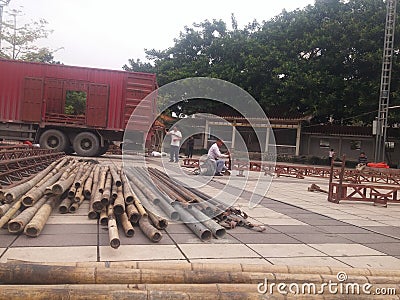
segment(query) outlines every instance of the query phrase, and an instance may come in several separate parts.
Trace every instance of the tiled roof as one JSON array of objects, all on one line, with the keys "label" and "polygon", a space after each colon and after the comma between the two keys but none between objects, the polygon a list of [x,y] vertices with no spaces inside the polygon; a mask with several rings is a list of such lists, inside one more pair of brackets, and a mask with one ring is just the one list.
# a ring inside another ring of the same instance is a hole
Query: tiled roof
[{"label": "tiled roof", "polygon": [[302,129],[303,134],[304,133],[315,134],[336,135],[359,136],[372,136],[372,128],[370,125],[369,127],[365,126],[350,126],[330,125],[312,125],[308,126],[304,126]]}]

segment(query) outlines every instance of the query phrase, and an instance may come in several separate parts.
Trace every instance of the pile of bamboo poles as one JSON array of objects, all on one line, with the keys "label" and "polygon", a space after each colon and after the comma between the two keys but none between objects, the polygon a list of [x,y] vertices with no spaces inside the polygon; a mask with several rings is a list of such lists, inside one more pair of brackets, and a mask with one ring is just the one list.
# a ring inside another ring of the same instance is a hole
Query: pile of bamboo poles
[{"label": "pile of bamboo poles", "polygon": [[[378,295],[373,292],[378,290],[400,289],[400,272],[395,270],[357,269],[352,268],[312,267],[264,265],[229,264],[177,263],[129,262],[103,263],[99,262],[73,263],[54,263],[54,264],[10,262],[0,264],[0,278],[2,294],[7,299],[20,299],[25,297],[31,299],[140,299],[293,299],[366,299],[399,299],[395,294]],[[338,274],[346,275],[345,281],[341,280]]]},{"label": "pile of bamboo poles", "polygon": [[73,213],[77,211],[84,201],[88,202],[89,208],[87,214],[88,218],[99,221],[101,225],[107,226],[108,230],[110,246],[117,249],[120,245],[119,227],[127,237],[134,237],[136,225],[152,242],[159,242],[163,236],[162,230],[168,226],[168,220],[181,221],[197,235],[202,241],[209,241],[212,237],[221,238],[226,234],[225,228],[218,223],[229,221],[230,223],[245,224],[246,220],[236,211],[231,208],[225,208],[216,200],[198,191],[184,187],[179,183],[168,177],[165,173],[153,168],[130,167],[123,170],[113,165],[103,165],[94,160],[79,160],[72,158],[63,158],[54,162],[31,179],[21,184],[8,189],[0,190],[0,228],[6,226],[10,233],[18,234],[23,233],[28,236],[37,237],[43,229],[53,209],[57,206],[60,213]]}]

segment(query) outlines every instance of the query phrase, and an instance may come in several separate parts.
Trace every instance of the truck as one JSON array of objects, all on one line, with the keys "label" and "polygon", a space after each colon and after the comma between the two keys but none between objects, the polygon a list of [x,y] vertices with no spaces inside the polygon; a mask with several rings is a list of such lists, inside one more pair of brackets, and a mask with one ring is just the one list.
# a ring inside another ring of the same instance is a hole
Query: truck
[{"label": "truck", "polygon": [[54,64],[38,63],[0,59],[0,140],[10,140],[29,141],[39,144],[43,148],[66,152],[68,154],[75,152],[81,156],[96,156],[104,154],[111,143],[118,144],[123,140],[125,129],[132,113],[139,104],[141,111],[133,122],[135,127],[143,130],[143,144],[145,142],[156,113],[155,97],[153,92],[157,89],[156,74],[111,70]]}]

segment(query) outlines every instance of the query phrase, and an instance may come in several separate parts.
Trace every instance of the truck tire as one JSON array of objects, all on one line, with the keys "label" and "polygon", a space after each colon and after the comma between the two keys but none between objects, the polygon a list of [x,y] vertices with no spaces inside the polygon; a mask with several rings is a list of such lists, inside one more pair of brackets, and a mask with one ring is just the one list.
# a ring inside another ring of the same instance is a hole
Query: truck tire
[{"label": "truck tire", "polygon": [[68,138],[62,131],[54,129],[49,129],[42,133],[40,137],[39,142],[41,148],[49,149],[53,149],[53,150],[62,152],[66,151],[69,146],[69,142]]},{"label": "truck tire", "polygon": [[86,156],[91,157],[95,156],[99,153],[100,149],[100,145],[98,136],[93,133],[89,132],[80,132],[74,139],[73,143],[73,147],[76,153],[80,156]]}]

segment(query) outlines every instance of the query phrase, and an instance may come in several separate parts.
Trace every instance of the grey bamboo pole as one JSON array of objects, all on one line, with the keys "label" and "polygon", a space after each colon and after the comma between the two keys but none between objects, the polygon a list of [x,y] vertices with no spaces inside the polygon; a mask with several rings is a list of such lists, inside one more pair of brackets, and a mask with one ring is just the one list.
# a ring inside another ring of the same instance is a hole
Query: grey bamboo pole
[{"label": "grey bamboo pole", "polygon": [[11,203],[7,203],[0,206],[0,217],[1,217],[11,208],[12,204]]}]

